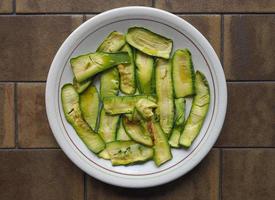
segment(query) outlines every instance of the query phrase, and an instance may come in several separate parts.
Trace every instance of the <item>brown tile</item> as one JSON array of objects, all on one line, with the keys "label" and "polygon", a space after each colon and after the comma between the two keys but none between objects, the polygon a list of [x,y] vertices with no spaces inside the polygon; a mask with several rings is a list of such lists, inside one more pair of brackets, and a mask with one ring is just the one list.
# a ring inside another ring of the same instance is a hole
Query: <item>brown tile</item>
[{"label": "brown tile", "polygon": [[224,17],[224,68],[227,79],[234,80],[275,80],[275,69],[274,65],[275,61],[275,42],[274,38],[275,26],[275,15],[238,15],[231,16],[229,15]]},{"label": "brown tile", "polygon": [[13,10],[13,0],[0,0],[0,13],[11,13]]},{"label": "brown tile", "polygon": [[178,200],[186,199],[191,200],[196,200],[200,199],[209,200],[218,200],[219,176],[219,150],[215,149],[210,152],[210,153],[196,168],[186,175],[170,183],[160,186],[152,188],[144,189],[129,189],[112,186],[96,180],[92,178],[88,178],[88,187],[87,185],[88,196],[87,200],[122,200],[126,199],[155,200],[165,200],[169,199]]},{"label": "brown tile", "polygon": [[218,141],[217,145],[224,146],[237,146],[248,147],[252,146],[259,147],[275,147],[275,111],[275,106],[274,102],[275,96],[275,83],[228,83],[228,100],[227,115],[225,121],[224,126]]},{"label": "brown tile", "polygon": [[202,33],[208,40],[211,44],[215,50],[218,56],[220,56],[221,44],[221,19],[220,15],[182,15],[179,17],[181,17],[186,20],[190,23]]},{"label": "brown tile", "polygon": [[56,52],[63,41],[76,27],[82,23],[82,16],[0,16],[0,39],[1,43],[0,60],[0,80],[8,80],[12,81],[15,80],[19,81],[41,80],[45,80],[52,60]]},{"label": "brown tile", "polygon": [[164,9],[172,12],[176,12],[178,13],[182,12],[186,13],[191,12],[243,12],[274,12],[275,10],[275,0],[241,0],[243,1],[237,0],[206,0],[208,1],[202,0],[195,0],[189,1],[191,0],[155,0],[155,6],[158,8]]},{"label": "brown tile", "polygon": [[238,149],[234,150],[224,150],[223,155],[223,171],[222,200],[268,200],[275,199],[275,169],[275,156],[274,158],[275,150],[273,149]]},{"label": "brown tile", "polygon": [[38,0],[40,1],[34,0],[17,0],[16,12],[21,13],[34,13],[36,12],[45,13],[72,12],[100,12],[114,8],[126,6],[132,6],[136,5],[145,6],[152,6],[152,0],[114,0],[116,1],[110,0],[101,1],[95,0]]},{"label": "brown tile", "polygon": [[18,114],[18,136],[19,146],[24,148],[26,147],[30,148],[41,147],[56,147],[58,146],[54,138],[49,126],[46,114],[45,105],[45,99],[44,95],[45,91],[45,83],[19,83],[17,87],[17,98],[18,106],[17,104]]},{"label": "brown tile", "polygon": [[14,135],[15,131],[14,106],[14,84],[10,83],[1,83],[0,86],[0,148],[4,148],[13,147],[15,146],[15,140]]},{"label": "brown tile", "polygon": [[65,156],[61,150],[27,150],[23,151],[19,150],[14,151],[0,151],[0,163],[5,163],[0,165],[0,192],[1,200],[51,200],[73,200],[84,199],[83,172],[79,169],[70,161]]}]

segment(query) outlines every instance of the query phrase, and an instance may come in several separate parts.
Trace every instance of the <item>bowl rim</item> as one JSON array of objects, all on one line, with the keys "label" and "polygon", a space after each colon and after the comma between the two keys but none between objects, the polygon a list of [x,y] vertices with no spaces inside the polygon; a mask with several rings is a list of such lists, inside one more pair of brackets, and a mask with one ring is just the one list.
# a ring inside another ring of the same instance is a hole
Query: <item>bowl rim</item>
[{"label": "bowl rim", "polygon": [[[195,167],[208,153],[211,149],[219,136],[225,117],[227,105],[227,88],[224,73],[219,59],[211,45],[203,35],[193,26],[181,18],[166,11],[155,8],[136,6],[131,6],[127,7],[117,8],[99,14],[85,22],[72,32],[63,43],[56,54],[50,68],[47,79],[45,97],[47,117],[52,131],[57,141],[61,148],[71,161],[84,171],[95,178],[107,183],[118,186],[134,188],[140,188],[156,186],[169,182],[185,174]],[[211,139],[207,138],[204,142],[204,148],[200,149],[192,158],[187,166],[176,166],[173,171],[166,172],[160,175],[148,177],[144,180],[140,179],[141,177],[130,178],[129,176],[121,175],[113,176],[109,173],[96,168],[91,169],[90,165],[85,164],[84,160],[78,157],[76,153],[70,149],[69,144],[64,141],[59,131],[59,126],[54,118],[55,114],[54,107],[53,105],[55,101],[52,95],[52,90],[55,89],[55,80],[57,76],[57,65],[63,57],[66,50],[70,49],[73,42],[79,40],[83,32],[87,32],[90,26],[95,23],[119,16],[130,14],[148,14],[152,17],[164,18],[169,21],[171,20],[178,26],[184,25],[186,30],[193,36],[195,37],[198,43],[203,49],[207,49],[208,56],[215,65],[215,71],[217,82],[219,82],[218,89],[219,93],[218,112],[216,118],[217,119],[214,124],[211,133]]]}]

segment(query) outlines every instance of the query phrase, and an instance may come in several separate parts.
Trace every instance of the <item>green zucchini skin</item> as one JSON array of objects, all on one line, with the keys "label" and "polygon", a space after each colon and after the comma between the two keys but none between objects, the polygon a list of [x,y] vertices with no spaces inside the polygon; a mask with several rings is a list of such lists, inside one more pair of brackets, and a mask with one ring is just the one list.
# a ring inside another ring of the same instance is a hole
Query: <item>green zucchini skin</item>
[{"label": "green zucchini skin", "polygon": [[128,53],[130,57],[131,63],[127,64],[119,64],[117,68],[118,68],[119,73],[120,77],[120,90],[125,94],[126,94],[130,95],[135,93],[136,89],[135,71],[135,67],[133,51],[131,47],[127,44],[120,50],[123,51],[128,52]]},{"label": "green zucchini skin", "polygon": [[150,95],[148,94],[154,93],[152,85],[153,83],[154,65],[154,58],[142,52],[137,50],[136,53],[135,60],[136,68],[136,72],[137,84],[140,94],[145,94]]},{"label": "green zucchini skin", "polygon": [[195,74],[193,65],[191,52],[187,49],[178,49],[174,54],[172,59],[173,71],[173,81],[175,97],[178,98],[194,95],[195,93]]},{"label": "green zucchini skin", "polygon": [[91,85],[92,81],[91,79],[88,79],[84,81],[79,83],[79,81],[78,83],[75,77],[73,79],[73,85],[76,90],[79,94],[86,90],[87,88]]},{"label": "green zucchini skin", "polygon": [[61,97],[63,109],[65,116],[66,120],[70,123],[75,130],[78,135],[89,149],[93,152],[95,153],[99,153],[101,151],[105,148],[105,144],[101,137],[91,129],[87,123],[86,123],[82,117],[79,104],[79,96],[72,84],[66,84],[62,87],[61,92]]},{"label": "green zucchini skin", "polygon": [[116,31],[113,31],[106,37],[99,47],[98,46],[97,52],[116,52],[122,48],[126,43],[125,37],[124,34]]},{"label": "green zucchini skin", "polygon": [[99,103],[100,101],[98,92],[95,86],[94,85],[90,85],[84,92],[80,94],[80,109],[82,113],[82,115],[84,119],[93,130],[96,130],[96,126],[99,112]]},{"label": "green zucchini skin", "polygon": [[122,119],[120,119],[118,131],[117,129],[117,133],[116,140],[123,141],[127,141],[131,140],[131,139],[126,132],[123,125]]},{"label": "green zucchini skin", "polygon": [[127,52],[110,53],[100,52],[95,52],[97,53],[92,53],[84,55],[81,55],[77,57],[71,59],[70,61],[72,69],[73,72],[77,81],[80,82],[84,81],[89,78],[92,77],[98,73],[108,69],[122,63],[130,63],[131,61],[129,56]]},{"label": "green zucchini skin", "polygon": [[144,145],[148,146],[152,146],[153,144],[153,142],[150,136],[150,134],[147,129],[142,126],[141,122],[127,120],[129,119],[127,117],[123,117],[122,119],[124,128],[130,138],[135,141]]},{"label": "green zucchini skin", "polygon": [[149,99],[153,101],[155,101],[154,97],[145,95],[137,95],[133,96],[121,96],[105,97],[103,100],[104,109],[108,114],[113,115],[129,113],[132,113],[134,109],[136,104],[139,100],[144,98]]},{"label": "green zucchini skin", "polygon": [[164,37],[149,30],[142,27],[133,27],[129,28],[127,33],[126,36],[126,41],[132,46],[148,55],[159,57],[167,59],[169,58],[173,47],[173,41],[170,39]]},{"label": "green zucchini skin", "polygon": [[146,123],[148,124],[147,125],[148,129],[151,134],[153,138],[154,144],[153,148],[154,150],[154,155],[153,159],[156,165],[159,166],[172,159],[172,156],[170,147],[168,143],[166,134],[163,131],[158,122],[150,121]]},{"label": "green zucchini skin", "polygon": [[174,99],[175,105],[175,111],[176,111],[174,123],[174,127],[172,131],[172,133],[170,137],[168,143],[169,141],[170,146],[175,147],[173,148],[178,148],[180,147],[179,142],[180,136],[182,131],[184,127],[185,117],[185,112],[186,102],[185,98]]},{"label": "green zucchini skin", "polygon": [[113,166],[120,165],[128,165],[136,163],[144,162],[152,158],[153,156],[153,149],[137,143],[133,141],[116,141],[109,143],[106,145],[106,149],[110,157]]},{"label": "green zucchini skin", "polygon": [[170,60],[161,59],[157,59],[156,62],[156,91],[158,102],[159,115],[160,121],[160,126],[169,138],[171,131],[173,127],[174,115],[174,98],[173,93],[172,72],[172,66]]},{"label": "green zucchini skin", "polygon": [[180,138],[180,145],[181,145],[186,148],[189,148],[199,133],[203,124],[209,108],[210,100],[210,95],[209,86],[206,78],[201,72],[197,71],[195,76],[195,80],[196,94],[193,100],[191,110],[186,122]]}]

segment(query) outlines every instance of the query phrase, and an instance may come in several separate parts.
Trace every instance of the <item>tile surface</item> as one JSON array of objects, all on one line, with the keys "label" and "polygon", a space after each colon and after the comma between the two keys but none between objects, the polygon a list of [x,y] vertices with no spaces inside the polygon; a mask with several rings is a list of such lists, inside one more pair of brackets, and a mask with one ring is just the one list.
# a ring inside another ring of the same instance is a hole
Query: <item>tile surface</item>
[{"label": "tile surface", "polygon": [[46,147],[58,147],[58,146],[50,129],[47,118],[46,114],[44,97],[45,89],[45,83],[21,83],[17,85],[17,95],[18,101],[17,99],[18,106],[17,104],[18,112],[18,136],[19,146],[23,148]]},{"label": "tile surface", "polygon": [[11,13],[13,10],[13,0],[0,0],[0,13]]},{"label": "tile surface", "polygon": [[17,3],[16,12],[21,13],[29,13],[38,12],[43,13],[48,12],[52,13],[65,12],[100,12],[114,8],[126,6],[132,6],[136,5],[145,6],[152,6],[152,0],[107,0],[103,1],[93,0],[38,0],[40,1],[34,0],[17,0]]},{"label": "tile surface", "polygon": [[179,200],[183,199],[194,200],[202,199],[207,200],[218,200],[219,176],[219,150],[215,149],[202,161],[202,163],[186,175],[170,183],[157,187],[145,189],[129,189],[121,188],[109,185],[91,178],[88,179],[88,183],[87,188],[88,192],[88,196],[87,200],[120,200],[129,199],[152,200],[166,200],[168,199]]},{"label": "tile surface", "polygon": [[223,150],[223,181],[222,192],[223,190],[222,199],[225,200],[268,200],[275,199],[275,170],[274,172],[275,164],[275,156],[274,158],[275,150],[273,149],[240,149],[236,150]]},{"label": "tile surface", "polygon": [[0,86],[0,148],[4,148],[13,147],[15,146],[15,131],[14,102],[14,84],[12,83],[1,83]]},{"label": "tile surface", "polygon": [[275,15],[244,15],[230,16],[224,16],[224,66],[226,78],[232,80],[275,80],[275,69],[274,65],[275,61],[275,42],[274,38],[275,26]]},{"label": "tile surface", "polygon": [[52,60],[56,52],[63,41],[76,27],[82,23],[82,16],[8,16],[0,16],[0,39],[1,43],[0,60],[0,80],[21,81],[45,80]]},{"label": "tile surface", "polygon": [[0,151],[0,163],[5,163],[0,165],[0,194],[1,200],[68,200],[77,200],[84,199],[83,172],[76,167],[69,159],[65,157],[61,150],[27,150],[23,151],[17,150]]}]

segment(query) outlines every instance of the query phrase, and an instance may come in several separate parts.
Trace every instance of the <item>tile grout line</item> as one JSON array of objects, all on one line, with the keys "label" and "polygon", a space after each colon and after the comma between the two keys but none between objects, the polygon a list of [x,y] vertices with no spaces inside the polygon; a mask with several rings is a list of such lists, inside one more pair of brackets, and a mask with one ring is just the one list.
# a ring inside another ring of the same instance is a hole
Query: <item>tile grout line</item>
[{"label": "tile grout line", "polygon": [[13,0],[12,3],[13,10],[12,15],[16,15],[16,0]]},{"label": "tile grout line", "polygon": [[152,7],[155,8],[155,0],[152,0]]},{"label": "tile grout line", "polygon": [[219,181],[219,200],[222,200],[222,191],[223,177],[223,149],[220,149],[220,166]]},{"label": "tile grout line", "polygon": [[89,199],[87,197],[87,175],[84,171],[84,200],[85,200]]},{"label": "tile grout line", "polygon": [[17,99],[17,83],[14,83],[14,119],[15,125],[14,123],[15,129],[15,133],[14,131],[15,135],[15,148],[17,149],[19,148],[18,135],[18,117],[17,113],[18,109],[17,102],[18,104]]},{"label": "tile grout line", "polygon": [[223,69],[225,69],[224,64],[224,16],[222,13],[221,18],[221,28],[220,26],[221,30],[221,48],[220,46],[221,60]]}]

